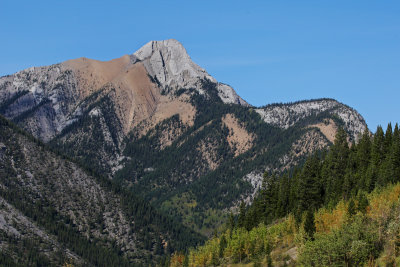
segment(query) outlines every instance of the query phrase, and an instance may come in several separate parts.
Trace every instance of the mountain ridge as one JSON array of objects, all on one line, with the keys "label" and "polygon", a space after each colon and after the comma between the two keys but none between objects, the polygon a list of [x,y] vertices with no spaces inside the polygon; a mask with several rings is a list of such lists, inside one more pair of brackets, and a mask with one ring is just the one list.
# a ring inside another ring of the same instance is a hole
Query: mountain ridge
[{"label": "mountain ridge", "polygon": [[[306,155],[329,146],[337,129],[342,127],[349,133],[349,141],[355,140],[367,127],[364,118],[353,109],[335,100],[329,99],[312,100],[286,104],[273,104],[262,107],[253,107],[239,97],[231,87],[217,81],[191,60],[184,47],[176,40],[150,41],[131,55],[104,62],[83,58],[76,59],[45,67],[31,68],[8,76],[0,77],[0,113],[52,147],[117,181],[159,207],[166,214],[180,218],[189,213],[186,225],[204,234],[209,234],[209,230],[222,222],[224,211],[235,208],[243,198],[251,201],[260,183],[260,174],[266,171],[279,172],[291,168],[302,161]],[[198,205],[188,209],[186,202]]]}]

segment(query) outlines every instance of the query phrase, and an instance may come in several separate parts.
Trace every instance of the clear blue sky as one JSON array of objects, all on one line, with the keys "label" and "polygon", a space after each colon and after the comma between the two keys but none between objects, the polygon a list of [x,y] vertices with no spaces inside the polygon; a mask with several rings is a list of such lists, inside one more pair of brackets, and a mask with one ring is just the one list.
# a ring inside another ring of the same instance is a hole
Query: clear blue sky
[{"label": "clear blue sky", "polygon": [[174,38],[183,43],[192,59],[220,81],[231,85],[248,102],[257,106],[275,102],[286,102],[314,98],[327,97],[334,98],[356,109],[363,115],[373,132],[378,124],[386,125],[389,121],[400,121],[400,1],[191,1],[17,1],[1,0],[0,5],[0,75],[9,74],[31,66],[47,65],[83,56],[94,59],[107,60],[133,53],[148,41]]}]

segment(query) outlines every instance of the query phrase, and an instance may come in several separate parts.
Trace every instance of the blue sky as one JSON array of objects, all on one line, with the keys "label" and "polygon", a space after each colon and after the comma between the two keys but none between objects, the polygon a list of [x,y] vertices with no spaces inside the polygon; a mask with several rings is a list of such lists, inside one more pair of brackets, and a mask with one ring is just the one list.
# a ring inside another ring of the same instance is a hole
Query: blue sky
[{"label": "blue sky", "polygon": [[249,103],[258,106],[276,102],[285,102],[324,97],[334,98],[356,109],[363,115],[372,131],[380,124],[399,121],[400,77],[400,1],[176,1],[15,1],[1,0],[0,5],[0,75],[10,74],[22,69],[33,66],[47,65],[83,56],[100,60],[109,60],[135,51],[150,40],[177,39],[183,44],[194,61],[205,69],[219,81],[230,84]]}]

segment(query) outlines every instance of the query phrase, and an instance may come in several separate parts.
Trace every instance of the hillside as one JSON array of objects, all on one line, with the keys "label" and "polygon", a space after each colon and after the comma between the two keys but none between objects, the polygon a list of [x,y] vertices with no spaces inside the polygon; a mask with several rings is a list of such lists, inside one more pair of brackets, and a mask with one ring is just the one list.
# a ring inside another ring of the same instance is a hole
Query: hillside
[{"label": "hillside", "polygon": [[64,157],[49,150],[40,142],[31,136],[26,134],[4,118],[0,117],[0,240],[2,263],[4,258],[21,265],[58,266],[69,262],[77,266],[136,266],[141,266],[146,262],[156,262],[174,250],[184,248],[202,241],[202,237],[186,228],[176,221],[159,214],[154,208],[141,199],[105,178],[99,177]]},{"label": "hillside", "polygon": [[374,190],[371,194],[365,195],[368,205],[361,208],[359,202],[355,202],[354,213],[349,213],[349,201],[341,201],[337,206],[331,209],[320,209],[315,214],[315,232],[311,241],[304,232],[304,225],[298,226],[291,215],[271,225],[262,224],[248,231],[243,228],[229,229],[219,235],[207,241],[205,245],[191,250],[188,254],[178,253],[174,254],[171,260],[170,266],[322,266],[398,266],[400,262],[400,228],[398,220],[400,213],[400,185],[397,184]]},{"label": "hillside", "polygon": [[393,131],[390,123],[386,131],[379,127],[373,137],[366,131],[358,142],[349,148],[344,131],[338,131],[334,144],[328,152],[316,154],[309,157],[303,166],[278,178],[265,173],[262,189],[253,204],[246,207],[244,203],[240,205],[240,211],[237,217],[231,215],[225,227],[204,245],[190,250],[188,254],[177,253],[171,258],[170,266],[225,266],[230,264],[264,266],[398,266],[400,262],[400,227],[399,222],[400,206],[400,132],[397,123]]},{"label": "hillside", "polygon": [[49,66],[32,68],[0,78],[0,113],[53,148],[99,173],[103,173],[159,207],[163,213],[182,219],[186,225],[206,235],[225,220],[227,210],[236,208],[242,199],[250,204],[261,185],[263,172],[268,171],[284,171],[303,161],[307,155],[330,145],[337,130],[342,126],[349,135],[349,142],[356,140],[366,127],[365,121],[357,111],[333,99],[318,99],[285,104],[274,104],[259,108],[253,107],[246,102],[229,86],[219,82],[191,60],[184,47],[176,40],[150,41],[133,54],[105,62],[83,58],[76,59]]}]

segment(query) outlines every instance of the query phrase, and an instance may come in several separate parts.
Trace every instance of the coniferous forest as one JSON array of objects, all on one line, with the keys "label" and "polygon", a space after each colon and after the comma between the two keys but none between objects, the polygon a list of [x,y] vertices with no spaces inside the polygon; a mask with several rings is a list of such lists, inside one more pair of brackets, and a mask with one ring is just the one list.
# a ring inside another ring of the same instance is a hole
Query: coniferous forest
[{"label": "coniferous forest", "polygon": [[366,130],[358,143],[349,145],[345,131],[341,128],[337,133],[335,142],[329,151],[322,151],[309,157],[301,168],[296,168],[279,176],[272,174],[265,173],[262,189],[252,205],[247,209],[242,206],[237,223],[238,227],[244,227],[249,230],[261,222],[268,224],[291,213],[295,216],[298,223],[306,211],[314,211],[321,207],[333,207],[342,200],[356,199],[373,190],[377,187],[381,187],[391,183],[400,182],[400,137],[397,123],[394,128],[389,124],[385,134],[382,127],[378,127],[375,134],[371,136]]},{"label": "coniferous forest", "polygon": [[385,131],[379,126],[373,136],[367,129],[357,143],[349,144],[345,131],[341,129],[337,132],[335,142],[328,151],[322,151],[308,157],[302,166],[278,175],[271,173],[265,173],[262,187],[253,203],[247,206],[242,202],[237,216],[231,215],[225,227],[220,229],[204,246],[174,255],[171,260],[171,266],[210,266],[251,263],[255,266],[379,266],[400,266],[400,223],[398,219],[400,214],[400,134],[398,124],[393,128],[390,123]]}]

